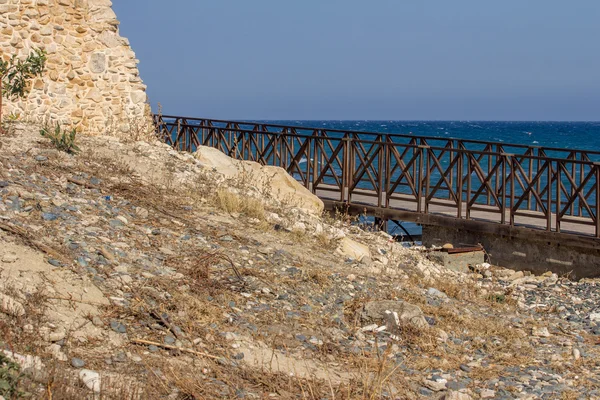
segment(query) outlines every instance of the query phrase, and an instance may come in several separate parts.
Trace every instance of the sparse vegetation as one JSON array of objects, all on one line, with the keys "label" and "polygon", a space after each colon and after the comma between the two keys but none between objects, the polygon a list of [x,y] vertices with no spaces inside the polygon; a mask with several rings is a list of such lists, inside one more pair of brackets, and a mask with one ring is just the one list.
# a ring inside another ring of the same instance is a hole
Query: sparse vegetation
[{"label": "sparse vegetation", "polygon": [[24,394],[18,388],[19,382],[21,378],[21,374],[19,365],[9,359],[4,353],[0,352],[0,395],[6,398],[11,399],[20,397]]},{"label": "sparse vegetation", "polygon": [[265,219],[265,212],[263,203],[260,200],[246,196],[241,196],[227,189],[223,188],[217,190],[215,201],[217,207],[226,212],[231,214],[238,213],[242,213],[251,218],[255,218],[261,220]]},{"label": "sparse vegetation", "polygon": [[79,152],[80,150],[76,143],[76,138],[77,132],[75,128],[71,128],[70,131],[62,129],[58,122],[53,128],[49,126],[44,126],[40,131],[40,135],[44,137],[49,139],[55,148],[61,151],[63,151],[69,154],[74,154]]}]

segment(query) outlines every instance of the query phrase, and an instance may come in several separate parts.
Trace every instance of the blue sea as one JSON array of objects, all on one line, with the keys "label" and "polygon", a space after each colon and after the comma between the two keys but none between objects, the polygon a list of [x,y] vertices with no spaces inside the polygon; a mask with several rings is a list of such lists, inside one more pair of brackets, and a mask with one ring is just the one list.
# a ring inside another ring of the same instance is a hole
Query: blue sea
[{"label": "blue sea", "polygon": [[531,146],[556,147],[571,149],[593,150],[600,151],[600,122],[548,122],[472,121],[339,121],[332,120],[321,121],[289,120],[285,121],[260,121],[265,123],[331,129],[384,133],[410,134],[422,136],[433,136],[443,138],[454,138],[520,144]]},{"label": "blue sea", "polygon": [[[314,128],[368,132],[404,134],[420,136],[437,137],[444,139],[455,138],[469,140],[475,140],[532,146],[600,151],[600,122],[562,122],[480,121],[375,121],[369,120],[355,121],[315,120],[309,121],[299,120],[271,121],[261,121],[268,124],[300,126]],[[421,227],[411,223],[403,223],[404,228],[412,235],[420,235]],[[391,224],[389,233],[397,235],[404,235],[403,231]],[[600,161],[600,155],[591,155],[592,161]],[[360,223],[367,224],[373,223],[371,219],[367,218]],[[548,156],[552,156],[552,152],[548,152]]]}]

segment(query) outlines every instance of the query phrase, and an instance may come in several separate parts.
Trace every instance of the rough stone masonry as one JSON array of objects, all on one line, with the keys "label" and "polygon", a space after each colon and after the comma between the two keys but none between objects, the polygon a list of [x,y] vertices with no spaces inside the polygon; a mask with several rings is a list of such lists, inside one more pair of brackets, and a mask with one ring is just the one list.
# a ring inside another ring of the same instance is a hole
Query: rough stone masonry
[{"label": "rough stone masonry", "polygon": [[3,111],[5,115],[12,113],[19,114],[22,119],[37,122],[47,121],[73,125],[81,131],[89,133],[124,132],[147,127],[150,120],[150,115],[145,86],[140,78],[137,66],[138,61],[127,40],[119,35],[119,24],[110,0],[0,0],[0,56],[7,59],[14,54],[25,56],[34,48],[38,47],[46,50],[48,54],[47,67],[43,77],[34,81],[29,96],[21,101],[9,102]]}]

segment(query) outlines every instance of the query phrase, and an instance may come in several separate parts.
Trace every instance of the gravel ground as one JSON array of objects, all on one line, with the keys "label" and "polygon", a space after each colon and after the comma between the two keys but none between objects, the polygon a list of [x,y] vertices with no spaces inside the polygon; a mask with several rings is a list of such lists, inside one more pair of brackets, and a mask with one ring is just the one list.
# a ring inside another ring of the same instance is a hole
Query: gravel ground
[{"label": "gravel ground", "polygon": [[[40,398],[48,397],[48,381],[65,382],[56,388],[54,398],[83,398],[96,390],[124,392],[131,398],[317,398],[578,399],[599,398],[598,348],[600,329],[600,310],[596,279],[573,282],[550,273],[538,276],[487,265],[477,266],[469,273],[452,272],[428,260],[425,253],[394,242],[384,233],[366,231],[331,218],[319,218],[265,199],[265,209],[254,212],[226,212],[214,196],[216,189],[229,187],[240,198],[258,196],[252,189],[220,180],[217,173],[206,171],[189,155],[180,155],[160,144],[122,143],[110,138],[82,138],[80,155],[68,156],[53,149],[33,131],[24,128],[0,147],[0,264],[3,307],[0,319],[6,332],[2,344],[7,351],[40,357],[39,376],[23,386]],[[32,275],[6,273],[27,261],[24,247],[40,255]],[[343,239],[360,246],[364,254],[350,253],[340,248]],[[85,300],[84,284],[100,291],[95,301]],[[23,305],[24,315],[7,306],[5,298]],[[93,374],[102,375],[102,384],[94,387]],[[60,278],[71,285],[68,290],[58,284]]]}]

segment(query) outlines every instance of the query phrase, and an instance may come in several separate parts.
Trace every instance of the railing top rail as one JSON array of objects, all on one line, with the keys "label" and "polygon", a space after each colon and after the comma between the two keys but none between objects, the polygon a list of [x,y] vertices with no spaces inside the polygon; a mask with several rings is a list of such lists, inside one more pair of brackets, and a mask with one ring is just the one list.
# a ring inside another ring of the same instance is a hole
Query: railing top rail
[{"label": "railing top rail", "polygon": [[[571,148],[566,148],[539,146],[533,146],[522,144],[504,142],[486,141],[474,139],[466,139],[454,137],[427,136],[423,135],[363,131],[345,130],[302,126],[275,124],[267,123],[259,121],[239,121],[177,116],[165,115],[161,115],[160,117],[166,123],[165,119],[183,120],[190,121],[208,121],[216,123],[247,125],[258,125],[276,128],[285,128],[299,130],[322,131],[345,134],[376,135],[385,135],[389,137],[396,137],[432,140],[454,141],[467,144],[493,145],[505,147],[528,149],[538,149],[544,151],[564,152],[588,154],[600,156],[600,151]],[[210,128],[211,126],[192,124],[181,124],[196,127],[201,127]]]}]

